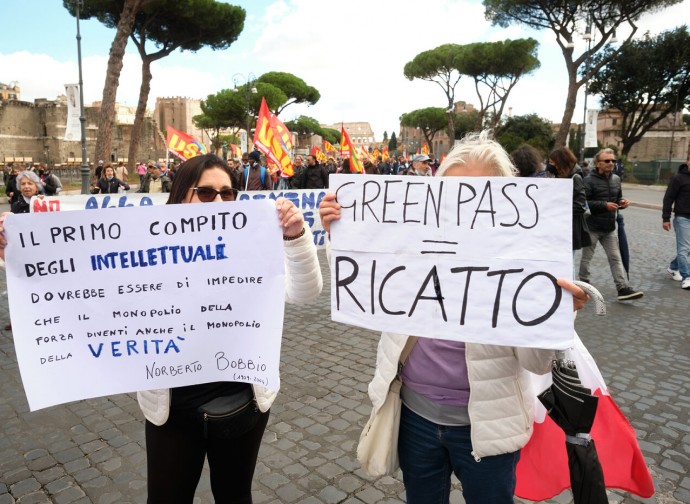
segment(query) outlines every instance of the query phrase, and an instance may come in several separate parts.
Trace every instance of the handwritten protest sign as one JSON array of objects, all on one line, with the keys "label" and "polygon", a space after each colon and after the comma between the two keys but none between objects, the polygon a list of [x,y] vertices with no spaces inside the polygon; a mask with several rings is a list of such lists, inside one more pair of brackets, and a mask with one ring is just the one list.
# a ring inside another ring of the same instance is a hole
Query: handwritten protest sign
[{"label": "handwritten protest sign", "polygon": [[[31,212],[53,212],[90,209],[90,210],[139,206],[164,205],[167,201],[169,194],[124,193],[126,194],[100,195],[64,195],[40,198],[33,198],[30,206]],[[320,221],[318,207],[328,190],[300,190],[270,191],[250,191],[240,192],[239,201],[268,199],[274,200],[280,197],[284,197],[294,203],[303,213],[305,220],[311,228],[316,247],[325,248],[326,234]]]},{"label": "handwritten protest sign", "polygon": [[284,301],[283,243],[274,202],[234,202],[126,208],[101,212],[81,211],[7,216],[6,224],[7,246],[6,250],[9,303],[18,362],[31,410],[74,400],[146,389],[173,387],[215,381],[240,381],[277,388]]},{"label": "handwritten protest sign", "polygon": [[378,330],[478,343],[545,348],[567,348],[573,341],[572,297],[555,283],[558,277],[570,278],[572,274],[571,228],[572,185],[570,180],[496,177],[384,177],[352,175],[330,177],[330,186],[336,193],[343,217],[332,225],[332,320]]}]

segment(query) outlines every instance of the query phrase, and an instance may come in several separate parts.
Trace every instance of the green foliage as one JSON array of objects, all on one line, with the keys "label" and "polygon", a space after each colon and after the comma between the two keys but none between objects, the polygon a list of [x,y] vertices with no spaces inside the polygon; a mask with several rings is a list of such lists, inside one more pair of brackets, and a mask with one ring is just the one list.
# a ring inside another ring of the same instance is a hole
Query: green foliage
[{"label": "green foliage", "polygon": [[459,70],[461,74],[472,77],[475,82],[475,87],[481,105],[475,126],[477,130],[486,127],[495,127],[500,120],[510,93],[520,78],[533,72],[541,65],[537,57],[538,42],[533,38],[524,39],[474,43],[463,46],[463,55],[459,63]]},{"label": "green foliage", "polygon": [[[662,33],[654,37],[647,37],[624,44],[616,58],[605,61],[600,71],[591,80],[589,89],[591,93],[600,95],[602,107],[618,109],[623,115],[621,130],[622,153],[627,155],[632,147],[655,125],[677,110],[681,110],[690,98],[690,35],[686,26]],[[594,65],[604,59],[606,55],[597,55],[594,59]],[[649,62],[664,62],[657,65]]]},{"label": "green foliage", "polygon": [[[455,88],[461,77],[458,67],[463,54],[463,47],[457,44],[444,44],[434,49],[422,52],[404,66],[404,74],[407,79],[412,80],[416,78],[436,83],[442,88],[446,96],[447,102],[446,110],[451,110],[454,105],[454,94]],[[453,115],[447,113],[446,118],[449,138],[454,135]]]},{"label": "green foliage", "polygon": [[405,113],[400,118],[400,125],[409,127],[420,128],[423,133],[428,144],[431,145],[434,136],[448,125],[448,115],[443,108],[429,107],[428,108],[420,109]]},{"label": "green foliage", "polygon": [[386,142],[388,141],[388,135],[387,131],[384,131],[383,136],[383,140],[381,141]]},{"label": "green foliage", "polygon": [[327,141],[333,145],[339,144],[341,136],[341,131],[331,128],[321,128],[321,135],[323,139]]},{"label": "green foliage", "polygon": [[[457,73],[458,61],[462,54],[462,46],[455,44],[444,44],[434,49],[422,52],[404,66],[404,76],[410,80],[417,78],[424,80],[435,81],[440,80],[444,82],[453,82],[457,83],[460,77]],[[453,74],[457,77],[455,79],[451,78]]]},{"label": "green foliage", "polygon": [[296,133],[302,135],[310,135],[312,134],[321,135],[322,129],[318,121],[311,117],[303,115],[294,120],[288,121],[284,124],[292,133]]},{"label": "green foliage", "polygon": [[546,155],[546,154],[552,150],[554,143],[553,133],[550,122],[534,114],[511,117],[503,124],[496,129],[496,140],[509,152],[526,143],[536,148]]},{"label": "green foliage", "polygon": [[257,82],[270,84],[281,90],[285,94],[287,98],[285,102],[275,107],[274,112],[277,116],[288,106],[295,103],[306,103],[313,105],[317,103],[320,98],[320,94],[317,89],[306,84],[304,80],[290,73],[282,72],[267,72],[258,78]]},{"label": "green foliage", "polygon": [[472,111],[460,113],[456,113],[454,118],[455,136],[456,139],[460,139],[472,132],[477,131],[476,125],[479,119],[479,111],[473,109]]},{"label": "green foliage", "polygon": [[[635,34],[637,29],[635,22],[641,15],[681,2],[683,0],[569,0],[565,1],[525,0],[483,0],[486,18],[496,25],[506,27],[512,24],[524,25],[539,30],[544,29],[552,31],[562,52],[568,77],[568,87],[561,124],[556,137],[556,146],[564,146],[575,109],[578,91],[599,69],[599,65],[589,65],[586,72],[578,78],[578,72],[593,56],[603,49],[615,33],[628,32],[627,40],[631,40]],[[588,25],[592,27],[594,41],[583,50],[581,46],[576,48],[572,44]],[[614,51],[610,57],[616,56]]]},{"label": "green foliage", "polygon": [[391,134],[390,140],[388,142],[388,146],[389,152],[392,155],[393,152],[397,150],[397,139],[395,131],[394,130]]}]

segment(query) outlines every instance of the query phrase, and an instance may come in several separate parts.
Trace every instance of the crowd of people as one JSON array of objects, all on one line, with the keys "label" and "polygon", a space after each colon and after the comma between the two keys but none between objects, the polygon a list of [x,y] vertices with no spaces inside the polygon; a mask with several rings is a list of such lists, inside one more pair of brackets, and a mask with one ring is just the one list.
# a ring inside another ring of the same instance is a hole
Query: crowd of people
[{"label": "crowd of people", "polygon": [[[439,340],[384,332],[379,340],[377,362],[369,392],[375,415],[385,400],[393,378],[401,376],[403,405],[398,446],[407,503],[448,502],[452,473],[461,481],[466,503],[513,503],[515,472],[521,449],[531,437],[533,419],[527,372],[547,374],[555,354],[552,350],[506,347]],[[192,502],[206,458],[210,468],[211,488],[217,502],[251,503],[251,484],[263,434],[277,391],[237,382],[218,382],[169,389],[141,391],[138,399],[145,418],[149,503]],[[630,204],[623,196],[620,177],[614,173],[615,152],[604,148],[593,157],[593,169],[586,175],[569,148],[554,149],[546,159],[532,147],[524,146],[509,154],[485,132],[463,138],[440,164],[425,154],[413,155],[409,164],[404,158],[364,160],[365,173],[384,175],[437,176],[551,177],[572,179],[573,258],[578,250],[583,251],[578,273],[580,280],[597,283],[591,276],[590,263],[598,243],[603,244],[620,301],[642,298],[643,292],[630,287],[621,256],[617,215]],[[286,188],[327,189],[330,173],[351,173],[350,161],[332,158],[322,165],[313,155],[295,157],[293,177],[274,177],[266,167],[258,150],[227,162],[212,154],[195,157],[171,168],[154,162],[136,165],[140,192],[169,192],[168,205],[235,201],[238,192]],[[283,231],[287,302],[306,303],[318,297],[322,288],[321,272],[311,231],[300,211],[289,200],[276,199],[276,218]],[[690,178],[686,163],[669,185],[664,202],[663,227],[669,231],[672,209],[678,244],[677,256],[669,267],[669,273],[680,275],[683,288],[690,288],[690,272],[688,268],[690,205]],[[198,419],[200,408],[227,399],[255,404],[250,422],[236,437],[210,436],[202,432]],[[12,212],[24,212],[31,197],[45,190],[50,172],[44,169],[17,172],[8,187],[14,200]],[[107,194],[129,189],[127,167],[99,163],[92,191]],[[331,225],[340,218],[340,208],[334,193],[328,193],[320,204],[320,219],[330,237]],[[582,307],[588,296],[569,280],[559,279],[558,284],[573,295],[574,310]],[[4,215],[0,220],[0,256],[4,254]]]}]

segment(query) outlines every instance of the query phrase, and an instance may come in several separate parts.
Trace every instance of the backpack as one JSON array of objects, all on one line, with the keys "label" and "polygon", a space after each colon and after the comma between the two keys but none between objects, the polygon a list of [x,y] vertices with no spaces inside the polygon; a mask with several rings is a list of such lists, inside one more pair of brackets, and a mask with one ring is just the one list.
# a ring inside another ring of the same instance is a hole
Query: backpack
[{"label": "backpack", "polygon": [[[260,170],[261,182],[263,188],[267,187],[266,186],[265,182],[266,174],[266,169],[264,166],[260,166]],[[249,167],[246,167],[244,171],[245,183],[245,188],[248,181]]]}]

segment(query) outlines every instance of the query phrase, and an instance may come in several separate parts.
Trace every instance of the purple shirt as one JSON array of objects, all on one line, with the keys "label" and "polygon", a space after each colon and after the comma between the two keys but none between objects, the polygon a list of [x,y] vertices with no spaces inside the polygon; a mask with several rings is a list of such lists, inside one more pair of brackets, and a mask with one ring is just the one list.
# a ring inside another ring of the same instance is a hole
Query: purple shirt
[{"label": "purple shirt", "polygon": [[465,355],[465,343],[459,342],[426,338],[419,338],[402,370],[402,379],[405,386],[431,400],[440,404],[466,407],[469,399],[469,383]]}]

